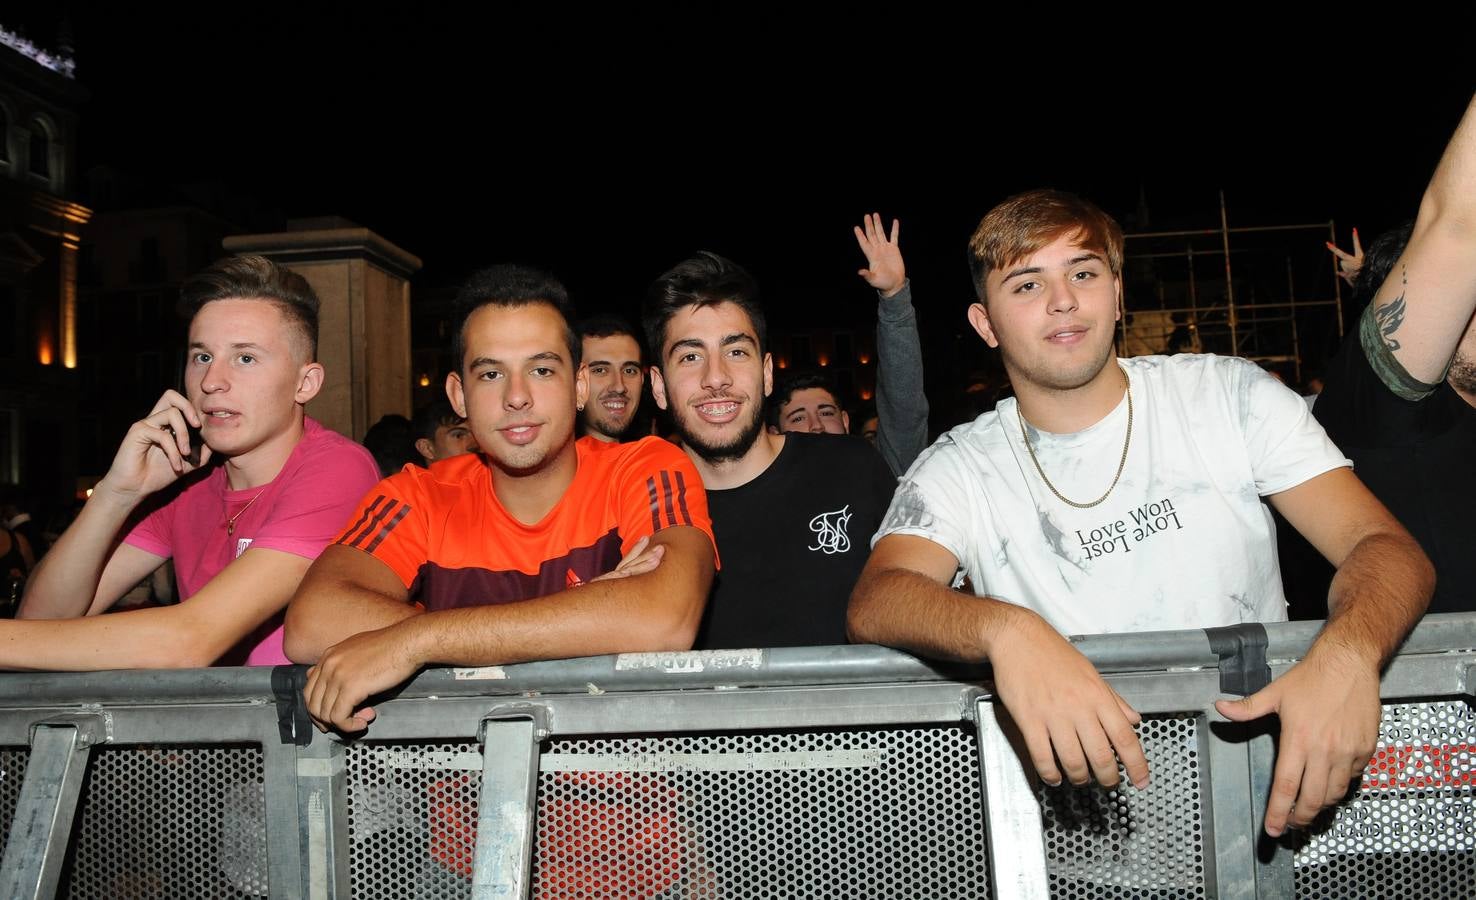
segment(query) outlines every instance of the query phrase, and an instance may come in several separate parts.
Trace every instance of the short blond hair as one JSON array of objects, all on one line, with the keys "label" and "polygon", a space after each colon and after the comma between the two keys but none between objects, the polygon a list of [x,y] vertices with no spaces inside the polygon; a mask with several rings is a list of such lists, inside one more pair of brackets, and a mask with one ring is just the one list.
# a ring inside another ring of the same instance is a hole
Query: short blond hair
[{"label": "short blond hair", "polygon": [[1069,235],[1081,247],[1103,254],[1114,277],[1121,274],[1123,258],[1123,234],[1117,222],[1097,206],[1071,193],[1048,189],[1037,189],[1012,196],[996,206],[984,216],[969,240],[969,261],[976,292],[981,302],[985,301],[985,283],[988,275],[1026,258],[1064,235]]}]

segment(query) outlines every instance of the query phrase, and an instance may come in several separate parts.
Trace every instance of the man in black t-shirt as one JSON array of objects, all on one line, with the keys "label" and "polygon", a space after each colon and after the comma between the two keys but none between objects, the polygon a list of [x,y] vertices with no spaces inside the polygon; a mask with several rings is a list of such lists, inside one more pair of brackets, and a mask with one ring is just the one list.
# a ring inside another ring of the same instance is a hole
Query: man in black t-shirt
[{"label": "man in black t-shirt", "polygon": [[870,543],[890,502],[896,480],[879,454],[863,439],[844,435],[775,434],[764,428],[764,404],[773,387],[772,360],[766,349],[765,323],[754,280],[743,268],[715,254],[702,253],[677,265],[654,282],[645,303],[644,323],[654,362],[651,372],[653,395],[659,407],[669,410],[685,449],[702,475],[722,564],[696,645],[700,649],[819,645],[846,643],[845,617],[849,594],[869,555]]},{"label": "man in black t-shirt", "polygon": [[[1436,567],[1437,584],[1429,612],[1476,611],[1476,553],[1472,553],[1472,515],[1476,510],[1476,256],[1476,102],[1472,100],[1427,189],[1407,244],[1401,252],[1374,245],[1357,283],[1361,294],[1378,289],[1330,367],[1323,390],[1312,410],[1330,436],[1353,461],[1361,479],[1417,539]],[[1387,269],[1378,261],[1398,255]]]}]

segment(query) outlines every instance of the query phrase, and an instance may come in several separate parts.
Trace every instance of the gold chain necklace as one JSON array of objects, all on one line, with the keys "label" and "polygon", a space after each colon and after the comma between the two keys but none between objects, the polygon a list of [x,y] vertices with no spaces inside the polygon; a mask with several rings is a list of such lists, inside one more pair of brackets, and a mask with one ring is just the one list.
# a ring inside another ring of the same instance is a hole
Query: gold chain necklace
[{"label": "gold chain necklace", "polygon": [[1124,469],[1132,434],[1133,418],[1133,404],[1130,380],[1123,369],[1126,387],[1128,421],[1124,443],[1118,467],[1110,485],[1101,497],[1088,503],[1081,503],[1068,499],[1052,484],[1040,464],[1026,433],[1025,422],[1017,401],[1017,415],[1020,421],[1022,438],[1032,461],[1042,480],[1055,497],[1070,506],[1079,509],[1087,509],[1097,506],[1107,499],[1117,484]]},{"label": "gold chain necklace", "polygon": [[265,492],[264,488],[251,498],[235,515],[228,518],[227,529],[228,537],[233,536],[235,523],[256,501]]}]

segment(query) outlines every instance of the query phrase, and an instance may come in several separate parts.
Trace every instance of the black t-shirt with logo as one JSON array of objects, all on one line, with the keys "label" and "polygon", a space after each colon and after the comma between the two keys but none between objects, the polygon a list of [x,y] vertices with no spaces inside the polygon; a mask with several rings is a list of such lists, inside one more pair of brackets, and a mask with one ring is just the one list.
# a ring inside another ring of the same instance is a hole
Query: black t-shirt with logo
[{"label": "black t-shirt with logo", "polygon": [[778,456],[762,474],[740,487],[706,493],[721,561],[697,643],[697,649],[719,649],[846,644],[845,616],[849,595],[869,555],[871,541],[889,505],[897,481],[879,454],[861,438],[841,435],[789,433]]},{"label": "black t-shirt with logo", "polygon": [[1396,397],[1374,373],[1356,332],[1350,335],[1329,367],[1325,389],[1312,408],[1334,442],[1355,464],[1354,472],[1418,540],[1436,567],[1437,584],[1429,612],[1476,611],[1476,552],[1472,552],[1476,529],[1471,520],[1476,506],[1476,411],[1444,381],[1425,399],[1413,402]]}]

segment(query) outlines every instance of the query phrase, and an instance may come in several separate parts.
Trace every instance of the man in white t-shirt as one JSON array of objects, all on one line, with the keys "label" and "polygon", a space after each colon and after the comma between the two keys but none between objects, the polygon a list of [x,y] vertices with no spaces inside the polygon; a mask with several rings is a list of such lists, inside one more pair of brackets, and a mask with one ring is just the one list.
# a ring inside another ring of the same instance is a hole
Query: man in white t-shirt
[{"label": "man in white t-shirt", "polygon": [[[1115,359],[1112,340],[1121,308],[1122,233],[1114,220],[1085,200],[1058,191],[1034,191],[1009,199],[986,215],[969,243],[979,301],[968,309],[969,322],[990,346],[999,348],[1017,397],[941,437],[903,477],[851,600],[848,623],[851,639],[892,645],[939,657],[992,662],[998,694],[1025,736],[1033,764],[1045,782],[1116,784],[1118,757],[1135,786],[1147,784],[1148,768],[1132,727],[1140,718],[1061,635],[1217,626],[1286,619],[1268,501],[1339,569],[1329,595],[1330,620],[1303,660],[1261,692],[1216,707],[1236,722],[1279,713],[1283,736],[1265,826],[1270,835],[1304,824],[1344,795],[1373,752],[1380,712],[1378,672],[1422,613],[1433,586],[1433,571],[1419,547],[1355,476],[1296,395],[1245,360],[1202,355]],[[977,598],[948,589],[959,570],[971,580]]]}]

